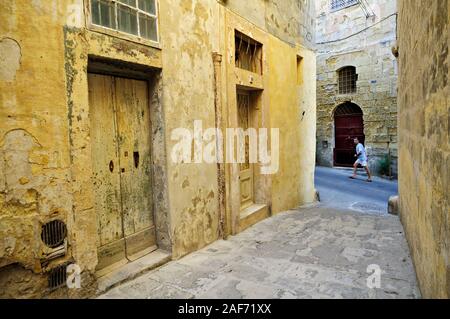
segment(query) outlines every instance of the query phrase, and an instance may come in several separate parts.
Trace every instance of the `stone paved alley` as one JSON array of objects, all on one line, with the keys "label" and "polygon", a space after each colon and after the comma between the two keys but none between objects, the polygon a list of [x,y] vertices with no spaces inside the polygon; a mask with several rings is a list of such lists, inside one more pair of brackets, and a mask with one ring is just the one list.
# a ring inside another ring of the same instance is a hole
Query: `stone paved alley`
[{"label": "stone paved alley", "polygon": [[[240,234],[225,241],[218,241],[202,250],[170,263],[109,291],[100,298],[270,298],[420,298],[420,293],[417,287],[416,278],[401,224],[399,218],[382,213],[376,214],[342,208],[342,202],[338,203],[337,208],[333,208],[329,201],[321,204],[293,210],[268,219]],[[368,289],[367,284],[367,267],[373,264],[379,265],[382,271],[380,289]],[[381,192],[386,191],[387,184],[377,179],[373,185],[360,184],[362,192],[367,187],[373,187]],[[338,179],[338,175],[346,178],[342,171],[327,171]],[[350,194],[346,194],[345,198],[350,199],[355,196],[353,188],[348,187]],[[318,172],[317,182],[319,190],[323,186],[320,182],[321,172]],[[371,203],[371,199],[367,198],[365,203]]]}]

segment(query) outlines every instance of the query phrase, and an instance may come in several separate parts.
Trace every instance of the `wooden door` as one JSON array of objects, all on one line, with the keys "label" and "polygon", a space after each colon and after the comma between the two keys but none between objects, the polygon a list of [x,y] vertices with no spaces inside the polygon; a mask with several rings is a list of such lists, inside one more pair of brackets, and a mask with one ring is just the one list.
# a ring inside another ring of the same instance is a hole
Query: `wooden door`
[{"label": "wooden door", "polygon": [[123,215],[124,233],[126,244],[128,259],[135,259],[155,249],[156,240],[152,206],[151,159],[151,133],[147,82],[120,78],[116,78],[116,94],[119,149],[121,168],[121,192]]},{"label": "wooden door", "polygon": [[98,236],[98,270],[119,262],[126,262],[137,258],[155,249],[156,238],[154,227],[152,207],[151,160],[151,133],[149,115],[149,103],[147,82],[101,75],[89,74],[89,92],[93,169],[93,177]]},{"label": "wooden door", "polygon": [[[243,210],[249,207],[254,204],[254,165],[250,161],[250,157],[249,138],[246,136],[244,145],[245,159],[245,163],[240,163],[240,176],[239,174],[240,184],[241,210]],[[239,127],[245,131],[251,127],[251,111],[250,94],[246,92],[238,91],[237,96],[238,113]]]},{"label": "wooden door", "polygon": [[363,115],[362,114],[344,114],[335,117],[335,141],[334,164],[336,166],[352,166],[356,160],[354,156],[355,150],[354,138],[357,137],[364,145],[364,128]]},{"label": "wooden door", "polygon": [[94,202],[97,220],[98,269],[102,268],[125,259],[125,244],[123,232],[119,170],[120,166],[118,153],[117,132],[115,113],[115,91],[114,78],[109,76],[89,74],[90,131],[92,150],[92,158]]}]

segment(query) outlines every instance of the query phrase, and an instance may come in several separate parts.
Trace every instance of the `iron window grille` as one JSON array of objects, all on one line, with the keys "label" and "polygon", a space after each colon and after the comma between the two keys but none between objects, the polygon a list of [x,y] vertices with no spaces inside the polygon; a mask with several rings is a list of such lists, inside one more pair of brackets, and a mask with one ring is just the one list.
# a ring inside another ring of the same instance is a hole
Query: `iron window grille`
[{"label": "iron window grille", "polygon": [[92,24],[105,28],[129,34],[148,40],[155,42],[159,41],[158,32],[157,0],[91,0],[91,18]]},{"label": "iron window grille", "polygon": [[359,3],[359,0],[331,0],[331,11],[337,11],[351,6],[355,5]]},{"label": "iron window grille", "polygon": [[347,94],[356,93],[357,89],[357,82],[358,76],[356,73],[356,68],[351,66],[347,67],[345,67],[338,72],[339,78],[338,84],[339,90],[339,94]]},{"label": "iron window grille", "polygon": [[241,68],[254,73],[262,74],[262,44],[256,41],[240,32],[236,31],[235,34],[235,64],[237,68]]}]

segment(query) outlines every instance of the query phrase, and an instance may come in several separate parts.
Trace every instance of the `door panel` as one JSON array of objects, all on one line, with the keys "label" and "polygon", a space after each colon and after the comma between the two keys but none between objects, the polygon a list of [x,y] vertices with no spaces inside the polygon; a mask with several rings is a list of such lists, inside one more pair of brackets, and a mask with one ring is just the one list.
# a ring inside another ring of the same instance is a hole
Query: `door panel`
[{"label": "door panel", "polygon": [[91,111],[91,125],[92,151],[94,178],[95,206],[97,217],[99,263],[97,269],[101,269],[125,259],[133,260],[155,249],[156,237],[153,219],[152,200],[151,165],[151,130],[149,108],[148,87],[147,82],[122,78],[89,74],[89,98]]},{"label": "door panel", "polygon": [[114,83],[114,78],[109,76],[89,74],[88,80],[89,85],[90,121],[91,125],[90,131],[92,147],[93,187],[95,199],[94,201],[97,218],[98,245],[99,269],[121,260],[125,258],[125,249],[123,236],[122,217],[120,198],[120,181],[119,170],[120,166],[117,147],[117,132],[114,111],[115,106]]},{"label": "door panel", "polygon": [[[240,186],[241,206],[241,210],[243,210],[254,204],[254,165],[250,161],[250,157],[249,138],[246,136],[244,145],[245,157],[245,163],[240,163]],[[250,97],[249,93],[245,92],[238,92],[237,94],[239,125],[244,131],[251,127],[251,123],[250,112],[251,112]]]},{"label": "door panel", "polygon": [[355,161],[354,155],[355,151],[354,138],[358,137],[360,141],[364,144],[364,123],[362,114],[358,114],[354,115],[350,114],[348,115],[341,115],[335,117],[335,140],[334,161],[334,165],[339,166],[352,166]]},{"label": "door panel", "polygon": [[151,158],[151,131],[147,82],[120,78],[116,78],[116,87],[117,115],[120,159],[121,163],[121,181],[124,228],[128,255],[133,255],[144,249],[154,246],[156,241],[152,210]]}]

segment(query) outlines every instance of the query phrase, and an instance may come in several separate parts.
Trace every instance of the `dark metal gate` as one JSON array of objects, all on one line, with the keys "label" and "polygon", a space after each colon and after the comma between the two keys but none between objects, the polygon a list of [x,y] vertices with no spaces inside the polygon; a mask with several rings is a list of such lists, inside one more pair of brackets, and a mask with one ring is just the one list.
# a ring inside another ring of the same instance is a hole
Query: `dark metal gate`
[{"label": "dark metal gate", "polygon": [[357,137],[361,143],[365,143],[364,127],[363,114],[361,109],[355,104],[348,102],[338,106],[335,112],[335,138],[334,161],[335,166],[351,167],[355,161],[355,151],[354,138]]}]

